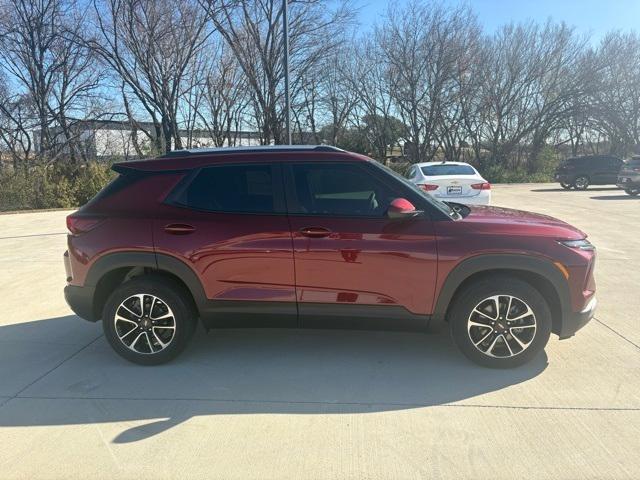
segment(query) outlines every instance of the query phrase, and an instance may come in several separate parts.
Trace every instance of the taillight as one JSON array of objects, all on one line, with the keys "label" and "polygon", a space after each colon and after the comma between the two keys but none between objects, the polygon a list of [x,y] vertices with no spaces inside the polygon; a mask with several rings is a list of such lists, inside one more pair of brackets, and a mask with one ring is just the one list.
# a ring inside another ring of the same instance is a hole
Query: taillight
[{"label": "taillight", "polygon": [[433,191],[438,189],[439,187],[438,185],[428,184],[418,184],[418,187],[425,191]]},{"label": "taillight", "polygon": [[492,188],[491,187],[490,183],[486,182],[481,183],[473,184],[471,186],[472,189],[479,190],[489,190]]},{"label": "taillight", "polygon": [[66,217],[66,222],[67,228],[71,234],[78,234],[90,231],[98,225],[102,220],[102,218],[74,216],[73,214]]}]

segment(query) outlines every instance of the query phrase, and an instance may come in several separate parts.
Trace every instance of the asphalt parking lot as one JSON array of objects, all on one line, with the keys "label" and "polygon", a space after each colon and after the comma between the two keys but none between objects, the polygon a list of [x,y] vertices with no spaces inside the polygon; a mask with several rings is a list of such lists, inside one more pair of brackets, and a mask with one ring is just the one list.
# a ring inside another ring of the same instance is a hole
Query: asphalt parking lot
[{"label": "asphalt parking lot", "polygon": [[596,318],[573,338],[562,342],[553,336],[544,354],[523,368],[499,372],[474,366],[459,355],[443,332],[424,334],[376,332],[275,330],[227,330],[205,335],[203,331],[177,361],[161,367],[139,367],[114,355],[102,335],[100,325],[82,321],[72,314],[63,300],[65,235],[64,212],[43,212],[0,216],[0,478],[278,478],[349,479],[390,478],[640,478],[640,198],[629,197],[620,190],[594,187],[584,192],[564,191],[553,184],[493,186],[494,204],[540,212],[562,218],[587,232],[598,248],[597,278],[599,303]]}]

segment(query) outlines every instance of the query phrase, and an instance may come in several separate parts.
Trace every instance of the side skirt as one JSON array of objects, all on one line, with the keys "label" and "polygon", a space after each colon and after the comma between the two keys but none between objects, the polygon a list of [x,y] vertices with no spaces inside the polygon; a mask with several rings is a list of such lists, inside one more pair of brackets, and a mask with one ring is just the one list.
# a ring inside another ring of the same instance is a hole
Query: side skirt
[{"label": "side skirt", "polygon": [[429,327],[430,315],[415,315],[399,305],[368,305],[301,303],[252,301],[209,300],[201,311],[202,321],[206,329],[219,328],[298,328],[408,331],[424,331]]}]

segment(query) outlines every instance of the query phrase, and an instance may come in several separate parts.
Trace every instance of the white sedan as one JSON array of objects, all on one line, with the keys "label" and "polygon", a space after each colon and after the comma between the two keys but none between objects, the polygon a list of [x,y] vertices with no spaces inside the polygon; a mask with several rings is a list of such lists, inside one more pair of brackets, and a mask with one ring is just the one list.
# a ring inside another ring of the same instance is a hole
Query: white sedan
[{"label": "white sedan", "polygon": [[439,200],[471,205],[489,205],[491,200],[491,184],[483,178],[473,166],[462,162],[425,162],[414,164],[408,171],[406,177],[422,189]]}]

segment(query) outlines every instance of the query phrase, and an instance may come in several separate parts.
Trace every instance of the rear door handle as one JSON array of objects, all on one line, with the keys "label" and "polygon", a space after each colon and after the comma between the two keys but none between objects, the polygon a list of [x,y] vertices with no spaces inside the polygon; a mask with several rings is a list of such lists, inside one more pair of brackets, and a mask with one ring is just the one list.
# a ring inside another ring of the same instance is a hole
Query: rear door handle
[{"label": "rear door handle", "polygon": [[195,227],[191,225],[187,224],[181,224],[175,223],[177,224],[169,224],[164,227],[164,232],[175,235],[184,235],[189,234],[195,231]]},{"label": "rear door handle", "polygon": [[328,229],[323,227],[304,227],[299,230],[300,234],[306,237],[313,238],[321,238],[329,236],[332,232]]}]

